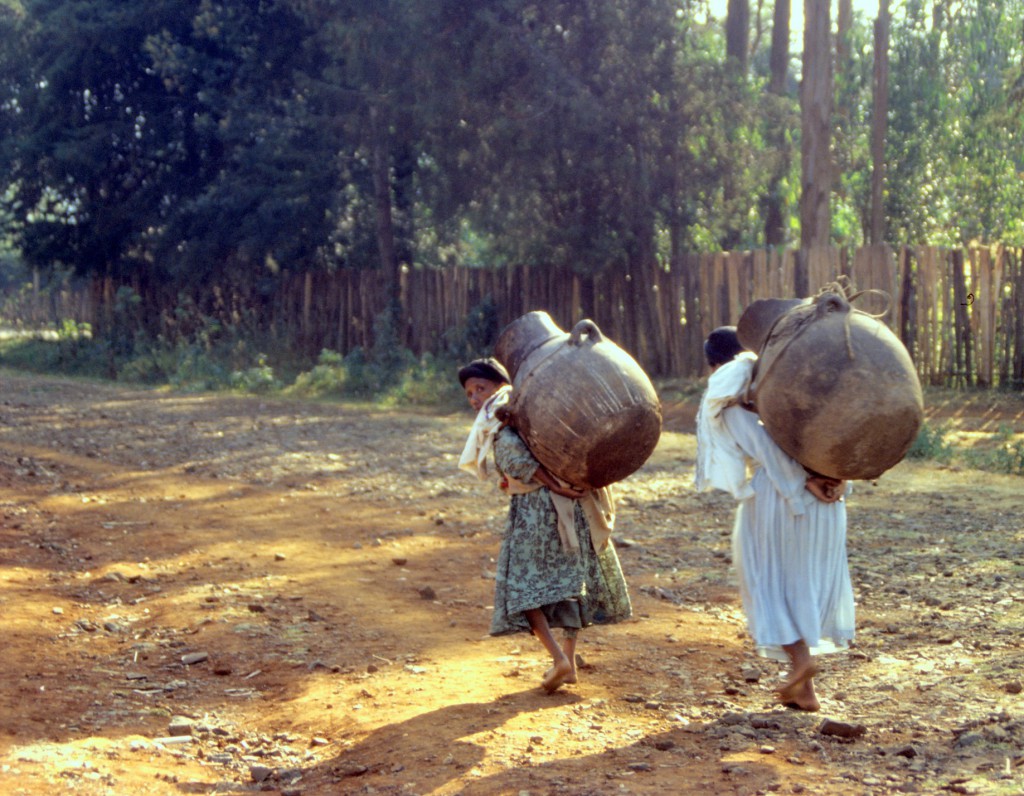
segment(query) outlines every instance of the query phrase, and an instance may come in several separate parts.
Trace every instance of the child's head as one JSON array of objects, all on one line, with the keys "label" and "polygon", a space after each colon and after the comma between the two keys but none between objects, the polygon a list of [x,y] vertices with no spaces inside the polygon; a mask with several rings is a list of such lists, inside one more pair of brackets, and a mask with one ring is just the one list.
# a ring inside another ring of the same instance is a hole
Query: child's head
[{"label": "child's head", "polygon": [[465,391],[468,400],[473,409],[478,411],[484,403],[502,386],[510,383],[510,379],[506,370],[500,362],[493,358],[474,360],[459,370],[458,375],[459,380]]},{"label": "child's head", "polygon": [[737,354],[744,350],[738,339],[736,326],[721,326],[711,332],[704,344],[704,353],[709,366],[714,370],[718,367],[734,359]]}]

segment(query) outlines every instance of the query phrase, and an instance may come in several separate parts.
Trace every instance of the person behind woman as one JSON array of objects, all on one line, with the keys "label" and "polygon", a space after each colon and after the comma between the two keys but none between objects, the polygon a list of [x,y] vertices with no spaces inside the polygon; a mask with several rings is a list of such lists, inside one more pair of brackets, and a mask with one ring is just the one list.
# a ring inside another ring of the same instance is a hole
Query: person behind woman
[{"label": "person behind woman", "polygon": [[[810,473],[778,447],[745,400],[757,356],[742,349],[734,327],[718,327],[705,341],[705,354],[712,373],[697,416],[698,460],[695,481],[696,489],[721,488],[739,499],[733,537],[734,554],[748,626],[760,655],[790,662],[790,671],[778,694],[783,703],[809,712],[820,709],[812,678],[819,672],[813,655],[847,648],[854,635],[854,603],[846,552],[845,482]],[[753,477],[747,478],[747,463],[752,467]]]},{"label": "person behind woman", "polygon": [[[560,481],[539,464],[515,430],[499,420],[497,410],[508,402],[511,390],[507,373],[496,359],[473,360],[457,374],[470,404],[478,413],[458,465],[484,479],[488,477],[488,454],[492,451],[501,478],[500,487],[510,498],[509,513],[498,557],[491,636],[531,631],[551,655],[552,665],[544,674],[541,685],[548,693],[578,680],[575,648],[579,630],[593,623],[614,623],[631,617],[630,600],[615,549],[608,535],[614,515],[609,493],[584,492]],[[552,630],[562,628],[564,637],[560,646]]]}]

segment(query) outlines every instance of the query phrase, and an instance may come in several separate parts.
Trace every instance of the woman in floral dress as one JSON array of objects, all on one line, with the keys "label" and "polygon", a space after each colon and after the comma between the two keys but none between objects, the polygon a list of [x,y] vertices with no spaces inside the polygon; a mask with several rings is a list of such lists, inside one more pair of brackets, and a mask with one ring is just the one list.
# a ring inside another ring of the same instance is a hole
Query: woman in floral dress
[{"label": "woman in floral dress", "polygon": [[[539,464],[515,430],[494,419],[495,406],[508,401],[507,375],[494,359],[472,362],[458,374],[472,406],[480,411],[460,464],[486,478],[486,467],[479,471],[479,450],[493,446],[494,461],[501,475],[501,487],[510,497],[509,514],[498,558],[491,635],[532,632],[551,655],[552,665],[543,677],[542,687],[549,692],[578,681],[575,651],[579,630],[590,625],[619,622],[631,616],[631,603],[615,549],[606,531],[612,513],[607,501],[599,507],[594,493],[586,493],[561,483]],[[559,645],[552,630],[562,628],[564,640]],[[592,525],[600,526],[601,533],[591,534]]]}]

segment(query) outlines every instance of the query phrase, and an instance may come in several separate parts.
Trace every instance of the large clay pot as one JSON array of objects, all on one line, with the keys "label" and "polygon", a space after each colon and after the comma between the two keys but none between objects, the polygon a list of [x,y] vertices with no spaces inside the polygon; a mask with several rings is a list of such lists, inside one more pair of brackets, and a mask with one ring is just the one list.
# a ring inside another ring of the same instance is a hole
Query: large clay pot
[{"label": "large clay pot", "polygon": [[742,344],[760,353],[749,394],[769,435],[786,452],[810,470],[830,477],[849,479],[874,479],[899,462],[913,443],[923,420],[923,398],[917,374],[909,355],[900,340],[877,318],[853,309],[842,289],[824,291],[812,299],[785,301],[772,305],[753,303],[738,324]]},{"label": "large clay pot", "polygon": [[545,312],[536,311],[520,317],[501,332],[495,348],[495,356],[504,364],[512,379],[513,394],[505,415],[537,459],[548,471],[574,486],[585,489],[599,488],[619,481],[637,470],[656,448],[661,429],[661,405],[652,383],[634,359],[603,335],[591,320],[580,321],[569,334],[561,330]]}]

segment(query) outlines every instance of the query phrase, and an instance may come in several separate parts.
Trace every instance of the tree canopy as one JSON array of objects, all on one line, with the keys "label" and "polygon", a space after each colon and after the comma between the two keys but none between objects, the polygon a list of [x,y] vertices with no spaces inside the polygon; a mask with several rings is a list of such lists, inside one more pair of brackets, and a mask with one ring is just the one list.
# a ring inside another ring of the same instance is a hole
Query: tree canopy
[{"label": "tree canopy", "polygon": [[[691,251],[800,241],[799,55],[771,51],[771,2],[750,14],[747,2],[730,1],[731,27],[714,18],[703,0],[313,0],[153,0],[141,4],[106,0],[4,0],[0,5],[0,159],[6,179],[0,194],[0,218],[6,243],[32,265],[190,285],[224,277],[271,283],[280,269],[378,268],[395,278],[400,269],[456,263],[478,266],[524,263],[596,272]],[[1021,33],[1024,0],[907,0],[893,7],[884,200],[886,236],[891,243],[1024,242]],[[870,224],[872,20],[854,15],[836,77],[832,140],[831,243],[863,243]]]}]

